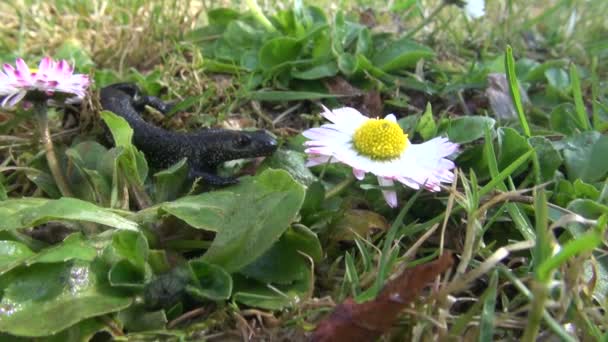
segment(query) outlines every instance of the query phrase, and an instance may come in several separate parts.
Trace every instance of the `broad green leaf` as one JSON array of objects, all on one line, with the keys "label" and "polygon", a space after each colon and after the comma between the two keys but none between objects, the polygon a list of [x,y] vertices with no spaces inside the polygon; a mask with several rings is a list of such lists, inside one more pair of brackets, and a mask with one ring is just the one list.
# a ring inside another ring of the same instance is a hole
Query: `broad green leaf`
[{"label": "broad green leaf", "polygon": [[541,181],[546,182],[552,180],[556,172],[563,162],[561,155],[553,145],[549,139],[541,136],[530,137],[528,142],[536,152],[540,165]]},{"label": "broad green leaf", "polygon": [[252,263],[244,268],[239,272],[247,277],[265,283],[270,283],[287,284],[297,280],[302,280],[311,269],[310,260],[303,256],[302,254],[308,255],[313,261],[317,262],[321,260],[322,256],[321,246],[316,234],[311,231],[307,228],[302,226],[298,226],[287,230],[281,237],[267,252]]},{"label": "broad green leaf", "polygon": [[127,331],[132,332],[152,331],[157,330],[163,330],[168,321],[166,316],[164,310],[150,311],[146,310],[143,305],[134,305],[126,310],[121,311],[117,314],[117,318],[122,324]]},{"label": "broad green leaf", "polygon": [[[84,221],[98,223],[119,229],[132,230],[138,230],[137,224],[116,214],[111,210],[99,207],[89,202],[82,201],[74,198],[65,197],[55,200],[49,200],[34,198],[25,198],[17,200],[8,200],[3,202],[3,208],[0,208],[0,230],[8,230],[31,227],[51,221],[59,221],[63,220],[72,221]],[[15,206],[21,208],[14,211]]]},{"label": "broad green leaf", "polygon": [[286,307],[290,307],[302,302],[302,300],[308,297],[312,290],[311,286],[312,284],[310,273],[306,273],[304,278],[289,285],[275,285],[271,286],[260,283],[252,279],[248,279],[242,276],[234,275],[234,291],[233,300],[240,303],[250,306],[270,310],[280,310]]},{"label": "broad green leaf", "polygon": [[278,37],[266,42],[259,51],[259,58],[260,66],[265,69],[270,69],[286,62],[293,61],[297,59],[301,49],[301,44],[299,40],[293,38],[283,37]]},{"label": "broad green leaf", "polygon": [[123,259],[113,264],[108,273],[108,279],[111,286],[118,287],[123,287],[139,289],[143,289],[148,277],[146,275],[145,269],[138,268],[131,262],[125,259]]},{"label": "broad green leaf", "polygon": [[148,166],[144,154],[133,146],[132,143],[133,130],[125,119],[109,111],[102,111],[100,115],[110,130],[112,134],[115,146],[123,148],[123,152],[118,157],[119,164],[123,169],[127,178],[131,181],[137,182],[137,184],[141,185],[145,182],[148,172]]},{"label": "broad green leaf", "polygon": [[418,44],[407,38],[402,38],[388,44],[384,49],[375,52],[371,60],[373,64],[379,66],[380,69],[387,72],[414,67],[420,59],[426,58],[428,59],[434,57],[434,52],[428,47]]},{"label": "broad green leaf", "polygon": [[352,75],[357,71],[358,67],[358,62],[357,58],[353,55],[349,53],[344,53],[338,56],[338,67],[343,74],[347,76],[351,76]]},{"label": "broad green leaf", "polygon": [[188,167],[186,157],[174,165],[164,170],[158,172],[154,174],[155,182],[155,198],[157,203],[175,199],[181,192],[187,179],[188,171]]},{"label": "broad green leaf", "polygon": [[576,179],[573,183],[573,186],[576,198],[598,200],[600,195],[600,191],[592,185],[586,183],[580,179]]},{"label": "broad green leaf", "polygon": [[28,266],[37,263],[48,263],[63,262],[75,259],[92,262],[97,255],[97,249],[80,233],[74,233],[65,238],[62,242],[54,246],[45,249],[41,251],[36,255],[28,259],[25,264]]},{"label": "broad green leaf", "polygon": [[55,334],[85,319],[121,310],[127,307],[131,304],[132,299],[121,292],[111,288],[107,282],[107,267],[97,260],[92,263],[80,262],[69,263],[37,264],[27,267],[20,267],[0,277],[0,287],[4,288],[4,293],[0,305],[4,309],[0,315],[0,331],[19,336],[37,337]]},{"label": "broad green leaf", "polygon": [[143,270],[147,260],[149,249],[147,240],[142,233],[130,231],[120,231],[113,234],[112,239],[112,246],[117,254],[130,262],[136,267]]},{"label": "broad green leaf", "polygon": [[189,261],[188,263],[195,278],[195,285],[186,285],[186,292],[192,296],[201,300],[213,300],[217,301],[229,299],[232,292],[233,285],[231,276],[221,267],[208,263],[199,259]]},{"label": "broad green leaf", "polygon": [[96,333],[105,330],[109,332],[109,327],[101,319],[95,318],[90,318],[85,320],[81,321],[58,333],[44,338],[44,342],[76,342],[91,341]]},{"label": "broad green leaf", "polygon": [[0,275],[5,273],[22,264],[26,260],[36,254],[29,249],[26,245],[19,242],[13,241],[0,241]]},{"label": "broad green leaf", "polygon": [[545,72],[550,69],[555,68],[559,68],[567,64],[567,60],[551,60],[545,62],[541,64],[538,64],[528,71],[523,78],[524,81],[529,82],[537,82],[545,80]]},{"label": "broad green leaf", "polygon": [[92,202],[97,203],[109,204],[109,199],[111,188],[111,180],[104,177],[99,173],[97,169],[100,160],[109,152],[105,147],[98,143],[93,141],[84,141],[66,150],[65,154],[68,156],[73,166],[73,172],[68,173],[68,179],[78,198]]},{"label": "broad green leaf", "polygon": [[193,280],[192,277],[194,276],[190,270],[183,266],[179,265],[168,272],[160,275],[151,280],[144,288],[144,301],[146,308],[153,310],[164,308],[167,309],[176,305],[183,296],[187,285]]},{"label": "broad green leaf", "polygon": [[295,180],[304,185],[309,185],[317,179],[316,177],[305,164],[306,163],[305,156],[303,153],[291,150],[279,149],[270,157],[265,159],[262,167],[262,171],[265,167],[276,169],[282,169],[288,172]]},{"label": "broad green leaf", "polygon": [[605,157],[608,153],[608,137],[596,131],[590,131],[577,134],[568,138],[563,150],[564,159],[564,163],[566,167],[568,179],[573,180],[580,179],[587,183],[591,183],[603,180],[608,170],[608,158]]},{"label": "broad green leaf", "polygon": [[549,85],[562,92],[568,92],[570,87],[570,79],[568,73],[564,69],[560,68],[549,68],[544,73]]},{"label": "broad green leaf", "polygon": [[495,124],[495,120],[493,118],[478,116],[463,116],[449,121],[447,124],[447,134],[452,142],[463,143],[471,142],[484,136],[484,132],[487,127],[493,128]]},{"label": "broad green leaf", "polygon": [[252,262],[269,249],[278,239],[296,217],[304,198],[304,189],[285,171],[268,169],[255,177],[243,178],[239,184],[226,190],[185,197],[161,206],[161,210],[169,213],[183,220],[194,227],[217,232],[215,239],[203,258],[203,260],[220,266],[232,273]]},{"label": "broad green leaf", "polygon": [[575,116],[575,110],[574,106],[570,103],[565,103],[554,107],[550,114],[550,120],[551,128],[556,131],[563,134],[568,135],[572,135],[578,130],[579,126]]},{"label": "broad green leaf", "polygon": [[335,76],[338,72],[338,67],[335,61],[330,61],[323,64],[315,65],[305,70],[299,71],[292,71],[291,74],[294,78],[298,79],[307,80],[314,80],[323,78],[327,77],[331,77]]},{"label": "broad green leaf", "polygon": [[[526,138],[521,135],[514,129],[507,127],[502,127],[497,130],[498,151],[497,155],[498,169],[503,170],[525,153],[532,149]],[[514,172],[516,174],[524,170],[526,166],[523,166]]]}]

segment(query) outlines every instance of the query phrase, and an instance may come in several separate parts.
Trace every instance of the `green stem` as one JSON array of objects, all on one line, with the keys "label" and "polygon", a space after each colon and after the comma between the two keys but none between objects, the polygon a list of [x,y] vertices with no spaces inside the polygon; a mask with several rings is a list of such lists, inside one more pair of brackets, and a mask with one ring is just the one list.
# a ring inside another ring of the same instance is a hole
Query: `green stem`
[{"label": "green stem", "polygon": [[249,8],[252,12],[254,16],[258,21],[263,26],[270,31],[276,31],[276,29],[268,19],[263,13],[256,0],[245,0],[245,2]]},{"label": "green stem", "polygon": [[56,155],[51,137],[48,123],[47,108],[46,104],[42,103],[34,103],[34,109],[40,132],[45,151],[47,162],[52,175],[62,195],[68,197],[74,197],[63,174],[58,160]]},{"label": "green stem", "polygon": [[532,285],[532,291],[534,295],[532,302],[532,309],[528,316],[528,322],[525,330],[523,336],[522,341],[527,342],[535,342],[539,331],[544,311],[545,306],[544,306],[546,299],[548,295],[548,288],[545,283],[543,283],[533,280]]},{"label": "green stem", "polygon": [[410,38],[413,36],[420,30],[430,22],[434,19],[434,17],[438,15],[438,13],[448,4],[444,1],[442,1],[440,5],[428,16],[417,26],[409,32],[407,33],[406,37]]},{"label": "green stem", "polygon": [[328,199],[337,195],[344,191],[347,188],[354,182],[355,178],[352,176],[350,176],[335,186],[326,193],[325,199]]}]

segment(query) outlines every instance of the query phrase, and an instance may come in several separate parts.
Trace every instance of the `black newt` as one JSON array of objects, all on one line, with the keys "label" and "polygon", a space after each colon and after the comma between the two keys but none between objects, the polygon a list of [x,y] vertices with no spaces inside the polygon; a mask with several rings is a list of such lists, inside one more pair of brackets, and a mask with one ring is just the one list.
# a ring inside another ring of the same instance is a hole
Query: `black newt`
[{"label": "black newt", "polygon": [[166,169],[186,157],[189,168],[189,177],[192,179],[200,177],[207,184],[213,186],[221,186],[238,183],[236,178],[218,176],[216,172],[217,166],[226,161],[244,158],[251,158],[271,155],[278,147],[277,141],[265,131],[243,131],[223,129],[204,129],[190,133],[182,133],[169,131],[146,122],[140,114],[146,106],[150,106],[165,114],[170,111],[172,105],[152,96],[142,95],[138,87],[130,83],[119,83],[102,88],[100,94],[100,102],[103,109],[110,111],[124,118],[133,129],[133,144],[142,151],[151,167],[155,169]]}]

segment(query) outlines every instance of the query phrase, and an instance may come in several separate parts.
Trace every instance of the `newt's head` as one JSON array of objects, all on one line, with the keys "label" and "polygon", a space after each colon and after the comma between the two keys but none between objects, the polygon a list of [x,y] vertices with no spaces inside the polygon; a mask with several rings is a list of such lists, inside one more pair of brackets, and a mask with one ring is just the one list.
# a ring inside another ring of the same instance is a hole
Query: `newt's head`
[{"label": "newt's head", "polygon": [[200,140],[196,145],[200,146],[199,154],[197,159],[206,159],[199,161],[210,166],[216,166],[223,162],[237,159],[248,158],[252,158],[271,155],[277,149],[278,145],[277,140],[267,132],[262,130],[254,131],[245,131],[218,129],[211,129],[199,133]]}]

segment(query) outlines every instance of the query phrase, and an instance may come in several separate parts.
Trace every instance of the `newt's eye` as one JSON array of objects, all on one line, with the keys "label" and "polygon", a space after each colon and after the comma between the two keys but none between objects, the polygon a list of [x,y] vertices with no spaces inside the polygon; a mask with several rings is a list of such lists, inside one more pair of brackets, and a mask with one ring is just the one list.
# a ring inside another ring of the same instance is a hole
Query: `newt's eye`
[{"label": "newt's eye", "polygon": [[237,137],[234,142],[236,147],[241,148],[246,147],[250,145],[251,141],[250,137],[245,135],[241,135]]}]

